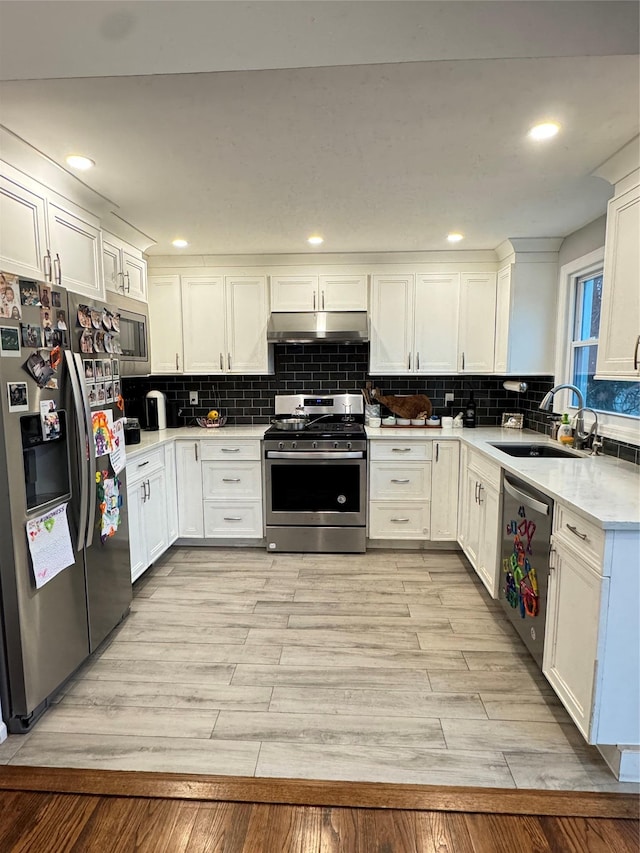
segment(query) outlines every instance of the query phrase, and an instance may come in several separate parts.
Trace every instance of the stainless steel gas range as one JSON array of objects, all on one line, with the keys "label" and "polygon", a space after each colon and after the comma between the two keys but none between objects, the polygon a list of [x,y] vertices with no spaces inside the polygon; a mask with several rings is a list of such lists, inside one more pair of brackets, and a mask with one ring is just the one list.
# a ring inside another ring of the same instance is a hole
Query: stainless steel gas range
[{"label": "stainless steel gas range", "polygon": [[363,553],[366,547],[366,512],[367,500],[366,437],[363,425],[362,395],[341,393],[324,395],[278,395],[275,400],[275,416],[297,415],[303,423],[293,430],[289,424],[275,423],[264,435],[267,549],[271,551]]}]

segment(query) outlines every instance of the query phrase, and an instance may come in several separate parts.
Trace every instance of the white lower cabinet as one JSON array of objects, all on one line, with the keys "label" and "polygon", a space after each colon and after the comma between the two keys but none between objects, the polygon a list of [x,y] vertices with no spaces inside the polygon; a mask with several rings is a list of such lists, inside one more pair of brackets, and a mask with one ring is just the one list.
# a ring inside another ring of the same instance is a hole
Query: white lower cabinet
[{"label": "white lower cabinet", "polygon": [[411,439],[404,440],[369,440],[369,539],[428,540],[430,535],[431,473],[431,442]]},{"label": "white lower cabinet", "polygon": [[178,500],[178,526],[180,538],[263,538],[262,501],[261,445],[260,440],[242,439],[228,441],[221,436],[218,440],[176,441],[176,469]]},{"label": "white lower cabinet", "polygon": [[127,491],[129,514],[131,577],[133,583],[169,546],[167,518],[167,490],[164,448],[158,448],[142,456],[137,456],[127,467],[128,476]]},{"label": "white lower cabinet", "polygon": [[499,589],[499,563],[498,554],[500,523],[500,467],[483,456],[472,450],[462,455],[467,464],[461,467],[461,475],[464,479],[460,508],[461,517],[459,526],[458,541],[479,577],[493,598],[497,598]]},{"label": "white lower cabinet", "polygon": [[200,440],[176,440],[176,474],[178,497],[178,533],[180,538],[203,538],[204,534],[202,477],[202,466]]},{"label": "white lower cabinet", "polygon": [[431,541],[456,541],[457,535],[460,445],[457,440],[433,441],[431,475]]}]

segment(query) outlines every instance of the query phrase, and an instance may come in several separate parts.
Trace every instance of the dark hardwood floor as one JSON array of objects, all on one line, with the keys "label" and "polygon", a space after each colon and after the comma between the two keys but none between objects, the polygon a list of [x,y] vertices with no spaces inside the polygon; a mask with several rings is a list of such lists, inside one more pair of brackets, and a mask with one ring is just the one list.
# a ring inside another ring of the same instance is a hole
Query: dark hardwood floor
[{"label": "dark hardwood floor", "polygon": [[112,771],[70,770],[5,766],[0,769],[0,852],[5,853],[30,853],[162,851],[169,853],[215,851],[231,853],[433,853],[639,853],[639,799],[634,795],[355,783],[329,783],[304,780],[216,777]]}]

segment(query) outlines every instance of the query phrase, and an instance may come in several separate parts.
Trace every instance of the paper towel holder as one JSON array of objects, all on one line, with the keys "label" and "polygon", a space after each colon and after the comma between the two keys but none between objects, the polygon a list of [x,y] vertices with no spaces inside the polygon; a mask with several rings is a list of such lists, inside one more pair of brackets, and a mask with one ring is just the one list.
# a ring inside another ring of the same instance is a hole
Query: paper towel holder
[{"label": "paper towel holder", "polygon": [[508,391],[513,391],[519,393],[523,393],[527,391],[528,387],[527,383],[523,381],[513,380],[507,380],[503,382],[503,388]]}]

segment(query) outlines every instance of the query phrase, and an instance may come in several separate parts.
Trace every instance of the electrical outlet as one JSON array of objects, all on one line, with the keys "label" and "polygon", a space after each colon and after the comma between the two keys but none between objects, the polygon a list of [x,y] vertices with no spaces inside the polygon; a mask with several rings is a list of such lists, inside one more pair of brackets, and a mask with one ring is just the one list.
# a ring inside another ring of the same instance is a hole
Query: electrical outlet
[{"label": "electrical outlet", "polygon": [[194,405],[197,406],[199,401],[198,400],[198,392],[196,391],[190,391],[189,394],[189,401],[190,405]]},{"label": "electrical outlet", "polygon": [[454,400],[454,395],[452,392],[448,392],[446,393],[445,394],[445,405],[453,404]]}]

